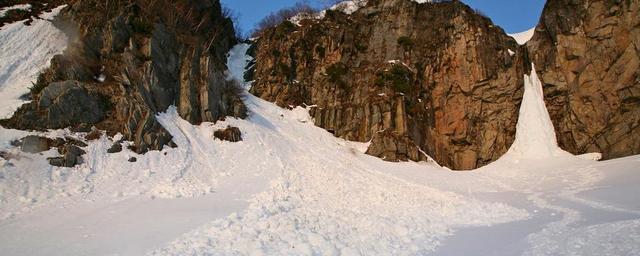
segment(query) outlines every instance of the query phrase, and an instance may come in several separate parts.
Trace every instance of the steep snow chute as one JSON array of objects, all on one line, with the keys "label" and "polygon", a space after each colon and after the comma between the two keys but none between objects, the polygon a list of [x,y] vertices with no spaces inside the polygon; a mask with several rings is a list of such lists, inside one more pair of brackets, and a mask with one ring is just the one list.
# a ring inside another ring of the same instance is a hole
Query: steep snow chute
[{"label": "steep snow chute", "polygon": [[525,75],[524,94],[521,106],[516,132],[516,138],[506,155],[512,157],[530,159],[540,159],[569,154],[558,147],[555,130],[544,101],[544,97],[542,88],[542,84],[538,77],[535,69],[535,65],[532,64],[532,68],[531,75]]}]

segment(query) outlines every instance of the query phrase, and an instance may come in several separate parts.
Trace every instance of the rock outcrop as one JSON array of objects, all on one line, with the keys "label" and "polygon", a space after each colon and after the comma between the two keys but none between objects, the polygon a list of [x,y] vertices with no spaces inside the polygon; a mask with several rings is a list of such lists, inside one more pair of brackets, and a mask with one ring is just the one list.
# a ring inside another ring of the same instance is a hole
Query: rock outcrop
[{"label": "rock outcrop", "polygon": [[247,114],[234,83],[226,81],[226,54],[236,41],[232,20],[224,15],[219,0],[172,1],[122,0],[107,1],[89,0],[77,0],[64,9],[58,19],[57,24],[71,35],[72,42],[64,54],[56,56],[51,62],[51,67],[41,74],[32,91],[33,102],[20,108],[11,119],[3,121],[1,125],[14,128],[39,130],[67,127],[87,131],[93,126],[110,134],[122,133],[126,139],[134,142],[134,150],[139,153],[157,149],[171,143],[172,136],[155,120],[155,114],[165,111],[170,105],[176,105],[180,116],[194,124],[206,121],[216,121],[230,115],[242,118]]},{"label": "rock outcrop", "polygon": [[485,17],[458,1],[419,4],[409,0],[369,0],[366,6],[350,15],[337,11],[327,11],[323,19],[302,20],[300,26],[287,21],[263,32],[255,44],[256,63],[250,73],[255,80],[251,92],[284,107],[301,105],[314,106],[311,111],[317,125],[344,139],[364,142],[373,141],[368,153],[390,161],[411,160],[427,160],[425,152],[441,164],[454,169],[473,169],[490,163],[508,150],[514,139],[519,107],[523,92],[523,75],[529,71],[527,51]]},{"label": "rock outcrop", "polygon": [[559,144],[563,149],[575,154],[591,152],[602,152],[605,159],[627,156],[640,153],[640,1],[620,0],[616,1],[594,0],[548,0],[533,39],[527,44],[533,61],[544,85],[545,100],[557,133]]},{"label": "rock outcrop", "polygon": [[223,129],[216,130],[214,133],[214,137],[220,140],[232,142],[237,142],[242,141],[242,136],[241,132],[239,128],[235,127],[228,126],[227,128]]}]

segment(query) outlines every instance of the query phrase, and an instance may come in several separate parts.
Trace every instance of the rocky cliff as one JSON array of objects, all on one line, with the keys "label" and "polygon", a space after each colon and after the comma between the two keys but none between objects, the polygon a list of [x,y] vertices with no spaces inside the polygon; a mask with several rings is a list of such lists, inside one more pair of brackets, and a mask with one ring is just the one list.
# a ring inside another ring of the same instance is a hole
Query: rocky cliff
[{"label": "rocky cliff", "polygon": [[443,165],[455,169],[473,169],[490,163],[507,151],[514,139],[519,107],[523,92],[523,74],[529,72],[527,52],[488,19],[459,1],[441,1],[421,4],[408,0],[371,0],[362,8],[350,15],[338,10],[325,12],[325,18],[302,20],[299,25],[285,22],[274,28],[264,31],[255,44],[256,63],[252,72],[255,81],[251,92],[284,107],[304,105],[313,107],[311,111],[317,125],[344,139],[372,143],[367,153],[390,161],[409,160],[427,160],[425,153]]},{"label": "rocky cliff", "polygon": [[155,114],[164,111],[171,105],[176,105],[179,113],[183,118],[195,124],[205,121],[216,121],[229,115],[245,117],[246,110],[233,83],[226,81],[226,53],[236,42],[232,21],[225,16],[218,0],[169,1],[133,0],[72,0],[57,19],[58,26],[69,32],[72,41],[64,54],[56,56],[51,62],[51,67],[41,74],[31,93],[32,102],[21,107],[11,119],[2,121],[3,126],[15,128],[40,130],[70,127],[74,129],[85,130],[93,126],[105,130],[110,134],[121,133],[135,144],[134,150],[138,152],[161,148],[171,142],[171,135],[155,120]]},{"label": "rocky cliff", "polygon": [[640,1],[632,0],[548,0],[533,39],[527,44],[533,60],[544,84],[546,102],[556,130],[560,146],[571,153],[578,154],[590,152],[602,152],[605,159],[640,154]]}]

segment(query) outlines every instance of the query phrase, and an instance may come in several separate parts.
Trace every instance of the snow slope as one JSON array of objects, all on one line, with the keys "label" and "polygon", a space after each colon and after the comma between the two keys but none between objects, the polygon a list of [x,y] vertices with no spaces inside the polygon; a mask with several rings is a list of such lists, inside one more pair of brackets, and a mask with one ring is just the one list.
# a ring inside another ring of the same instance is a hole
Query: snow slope
[{"label": "snow slope", "polygon": [[44,67],[48,65],[51,58],[55,55],[61,53],[66,47],[67,43],[67,39],[64,33],[53,26],[49,20],[59,13],[63,6],[61,6],[48,13],[43,14],[39,19],[35,19],[30,26],[26,26],[22,22],[18,22],[6,25],[0,28],[0,60],[0,118],[7,118],[21,105],[26,102],[20,97],[29,92],[29,89],[36,80],[38,74]]},{"label": "snow slope", "polygon": [[[452,172],[430,163],[391,163],[363,154],[367,144],[344,141],[315,126],[305,108],[286,110],[248,94],[245,101],[251,113],[247,120],[230,118],[217,124],[205,123],[195,126],[181,119],[173,107],[158,116],[159,121],[173,136],[178,147],[138,156],[128,150],[113,155],[105,152],[117,138],[104,137],[89,143],[83,164],[73,168],[52,167],[46,164],[46,157],[56,155],[55,150],[37,154],[22,153],[9,142],[31,133],[0,128],[0,149],[6,159],[0,157],[0,250],[3,255],[378,255],[640,255],[640,204],[635,195],[640,194],[640,156],[601,162],[571,155],[558,149],[540,90],[540,84],[534,69],[526,82],[516,141],[509,153],[493,164],[472,172]],[[238,45],[229,54],[229,77],[240,79],[250,58],[246,53],[249,45]],[[240,127],[244,140],[237,144],[213,139],[213,131],[228,125]],[[85,135],[59,130],[40,134],[47,136],[70,136],[80,138]],[[28,38],[33,31],[23,26],[16,34]],[[25,80],[26,73],[6,72],[10,76]],[[139,158],[135,164],[125,161],[132,156]],[[19,62],[18,58],[8,58],[8,63]],[[11,94],[2,90],[0,97]]]}]

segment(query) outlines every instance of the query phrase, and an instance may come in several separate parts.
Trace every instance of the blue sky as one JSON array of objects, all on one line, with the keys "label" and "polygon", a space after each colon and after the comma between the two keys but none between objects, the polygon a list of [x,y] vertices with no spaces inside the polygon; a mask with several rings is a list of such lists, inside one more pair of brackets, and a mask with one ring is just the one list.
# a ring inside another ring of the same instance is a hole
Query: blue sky
[{"label": "blue sky", "polygon": [[[461,0],[465,3],[476,9],[480,10],[489,16],[495,23],[503,28],[509,33],[521,32],[533,27],[538,23],[539,17],[546,0]],[[222,4],[233,10],[239,15],[241,28],[245,31],[250,31],[259,20],[270,13],[279,9],[293,5],[298,0],[221,0]],[[310,3],[317,6],[322,6],[325,1],[321,0],[309,0]]]}]

